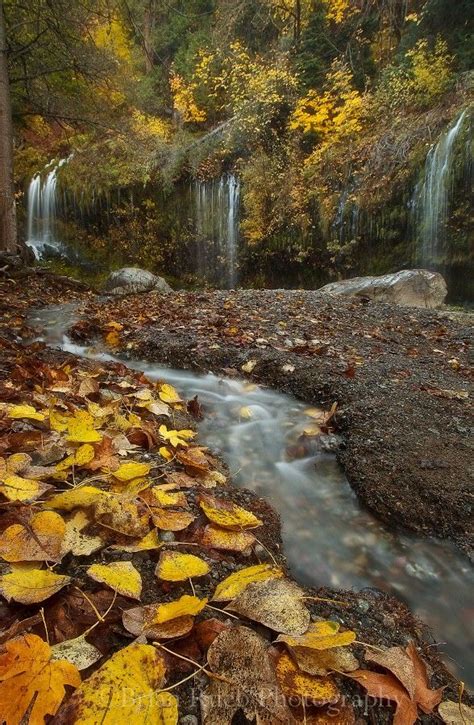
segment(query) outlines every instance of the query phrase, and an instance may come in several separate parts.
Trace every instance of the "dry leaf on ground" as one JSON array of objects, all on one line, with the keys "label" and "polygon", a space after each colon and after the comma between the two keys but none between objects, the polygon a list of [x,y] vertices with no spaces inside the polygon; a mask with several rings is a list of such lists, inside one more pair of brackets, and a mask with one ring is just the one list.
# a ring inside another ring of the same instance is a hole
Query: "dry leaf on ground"
[{"label": "dry leaf on ground", "polygon": [[225,609],[258,622],[277,632],[281,632],[291,635],[301,635],[306,632],[310,624],[310,613],[303,601],[304,591],[297,585],[288,579],[277,578],[264,581],[250,583]]},{"label": "dry leaf on ground", "polygon": [[241,569],[227,577],[217,585],[212,600],[218,602],[231,600],[238,596],[249,584],[253,582],[284,577],[283,569],[269,564],[260,564]]},{"label": "dry leaf on ground", "polygon": [[215,638],[208,651],[208,661],[211,670],[227,681],[212,680],[201,698],[201,712],[204,725],[230,725],[235,713],[242,707],[248,719],[252,720],[256,715],[261,718],[260,722],[277,723],[288,723],[292,721],[292,716],[285,704],[268,651],[268,645],[262,637],[252,630],[243,626],[232,626],[224,630]]},{"label": "dry leaf on ground", "polygon": [[393,725],[413,725],[416,721],[418,717],[418,713],[416,705],[410,698],[406,690],[401,684],[396,677],[391,674],[382,674],[366,670],[358,670],[346,675],[358,682],[367,692],[372,697],[383,700],[389,700],[397,705],[393,721]]},{"label": "dry leaf on ground", "polygon": [[285,652],[281,654],[277,661],[276,668],[276,675],[283,692],[290,698],[295,697],[304,699],[308,704],[323,705],[337,702],[340,697],[340,693],[334,682],[329,677],[317,677],[301,671],[290,655]]},{"label": "dry leaf on ground", "polygon": [[102,658],[102,653],[95,647],[86,641],[83,634],[73,639],[66,640],[51,647],[52,660],[66,660],[74,665],[80,671],[88,668]]},{"label": "dry leaf on ground", "polygon": [[52,661],[50,646],[36,635],[27,634],[6,643],[0,657],[0,717],[9,725],[20,725],[33,700],[34,702],[28,718],[29,725],[43,725],[46,716],[55,714],[65,694],[65,686],[77,687],[82,683],[79,673],[74,665],[63,660]]},{"label": "dry leaf on ground", "polygon": [[119,594],[130,598],[139,599],[141,595],[142,585],[141,575],[131,562],[114,562],[107,564],[94,564],[87,569],[87,574],[97,582],[104,583]]},{"label": "dry leaf on ground", "polygon": [[0,542],[0,556],[8,562],[35,561],[59,561],[61,557],[61,550],[66,528],[65,522],[60,515],[52,511],[41,511],[31,516],[28,522],[10,525],[3,533]]},{"label": "dry leaf on ground", "polygon": [[0,593],[9,601],[13,600],[25,604],[31,604],[41,602],[50,597],[70,582],[70,577],[56,574],[48,570],[33,569],[28,567],[15,566],[12,572],[4,575],[0,577]]},{"label": "dry leaf on ground", "polygon": [[238,531],[246,529],[258,527],[262,525],[262,521],[256,517],[253,513],[242,508],[231,502],[208,495],[203,495],[200,499],[200,506],[209,520],[223,528]]},{"label": "dry leaf on ground", "polygon": [[157,577],[166,581],[183,581],[189,578],[204,576],[209,573],[210,569],[209,565],[203,560],[195,555],[187,554],[171,551],[164,551],[160,556],[155,572]]},{"label": "dry leaf on ground", "polygon": [[55,725],[91,724],[98,723],[108,724],[129,722],[135,725],[175,725],[178,720],[178,711],[176,698],[170,693],[159,692],[165,681],[165,664],[161,655],[153,646],[142,644],[132,644],[115,653],[107,662],[81,685],[58,714]]},{"label": "dry leaf on ground", "polygon": [[276,641],[283,642],[293,649],[302,648],[322,650],[349,645],[357,638],[353,631],[349,631],[339,632],[340,627],[339,623],[330,621],[320,621],[312,623],[306,632],[301,636],[294,636],[280,635]]},{"label": "dry leaf on ground", "polygon": [[186,635],[191,631],[194,623],[194,618],[189,615],[182,616],[171,620],[162,624],[155,624],[147,627],[146,622],[153,618],[157,608],[156,605],[146,605],[146,606],[132,608],[123,612],[122,617],[122,622],[126,630],[137,636],[144,635],[149,639],[172,639]]}]

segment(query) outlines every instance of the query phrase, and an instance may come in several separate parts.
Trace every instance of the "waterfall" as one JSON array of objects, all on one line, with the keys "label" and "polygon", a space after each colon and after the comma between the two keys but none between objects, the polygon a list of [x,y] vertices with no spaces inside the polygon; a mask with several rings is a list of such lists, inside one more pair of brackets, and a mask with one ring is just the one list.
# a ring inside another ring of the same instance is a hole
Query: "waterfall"
[{"label": "waterfall", "polygon": [[211,282],[218,283],[221,287],[234,288],[237,282],[237,259],[239,239],[240,181],[234,173],[227,173],[218,178],[207,180],[198,180],[194,182],[193,188],[195,223],[195,231],[197,236],[196,263],[196,269],[199,275]]},{"label": "waterfall", "polygon": [[69,159],[65,158],[56,163],[52,162],[47,166],[52,168],[43,179],[39,172],[30,180],[27,196],[27,234],[26,243],[32,250],[37,260],[52,252],[57,254],[62,252],[63,246],[57,238],[56,232],[57,200],[57,190],[58,170]]},{"label": "waterfall", "polygon": [[443,134],[435,145],[431,147],[426,159],[423,182],[415,191],[414,207],[420,245],[420,260],[423,266],[433,266],[443,254],[451,188],[453,152],[456,140],[462,128],[467,112],[466,108],[449,129]]}]

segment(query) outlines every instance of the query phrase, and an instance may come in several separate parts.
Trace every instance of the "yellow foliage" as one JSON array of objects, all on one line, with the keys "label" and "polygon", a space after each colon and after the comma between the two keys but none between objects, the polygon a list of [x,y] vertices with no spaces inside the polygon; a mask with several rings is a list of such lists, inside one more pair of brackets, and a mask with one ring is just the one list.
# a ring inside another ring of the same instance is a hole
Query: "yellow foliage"
[{"label": "yellow foliage", "polygon": [[174,106],[181,116],[184,122],[200,123],[206,120],[206,112],[198,107],[194,98],[195,83],[188,84],[180,75],[175,73],[171,75],[170,82]]},{"label": "yellow foliage", "polygon": [[268,564],[260,564],[244,568],[230,575],[220,582],[216,588],[212,601],[229,601],[233,599],[243,592],[248,585],[254,582],[264,581],[268,579],[280,578],[284,576],[282,569]]},{"label": "yellow foliage", "polygon": [[165,141],[170,139],[171,135],[171,129],[169,124],[164,120],[157,116],[152,116],[136,109],[132,110],[132,127],[139,139],[146,140],[149,138],[154,138]]},{"label": "yellow foliage", "polygon": [[43,725],[47,716],[54,716],[65,694],[65,686],[78,687],[81,683],[80,675],[75,665],[61,659],[53,661],[51,647],[35,634],[26,634],[5,643],[4,649],[0,655],[0,709],[2,720],[10,725],[20,725],[33,702],[27,721],[29,725]]},{"label": "yellow foliage", "polygon": [[142,463],[135,461],[130,461],[120,465],[120,467],[112,473],[114,477],[123,482],[127,482],[139,477],[147,476],[151,468],[151,465],[147,463]]},{"label": "yellow foliage", "polygon": [[203,576],[209,573],[210,569],[208,564],[200,558],[194,555],[188,554],[183,554],[171,551],[164,551],[161,555],[155,571],[157,577],[166,581],[183,581],[189,578]]},{"label": "yellow foliage", "polygon": [[202,496],[200,502],[200,506],[209,520],[223,528],[233,530],[241,530],[258,527],[262,525],[262,521],[256,517],[253,513],[242,508],[231,502],[223,501],[211,496]]},{"label": "yellow foliage", "polygon": [[166,667],[162,656],[154,646],[143,644],[132,644],[115,653],[106,663],[82,684],[69,700],[64,715],[66,722],[84,725],[95,725],[99,723],[133,723],[133,725],[176,725],[178,718],[177,701],[171,693],[160,691],[165,681]]},{"label": "yellow foliage", "polygon": [[120,61],[128,64],[131,60],[131,55],[132,45],[120,20],[118,17],[113,17],[104,22],[98,23],[92,34],[94,40],[97,47],[105,50],[111,53]]},{"label": "yellow foliage", "polygon": [[31,604],[41,602],[50,597],[70,582],[70,577],[56,574],[48,570],[33,569],[26,566],[19,565],[14,567],[12,572],[4,575],[0,577],[0,592],[5,598],[8,601],[14,600],[23,604]]},{"label": "yellow foliage", "polygon": [[141,575],[131,562],[114,562],[109,564],[93,564],[87,570],[87,574],[96,581],[105,584],[118,593],[124,596],[136,599],[140,598],[142,587]]},{"label": "yellow foliage", "polygon": [[407,56],[410,60],[413,89],[414,94],[422,105],[428,104],[443,93],[450,83],[452,71],[452,58],[449,53],[446,41],[438,36],[433,50],[429,49],[428,41],[424,39],[419,40],[413,49],[407,52]]},{"label": "yellow foliage", "polygon": [[69,511],[77,507],[88,507],[94,505],[99,501],[110,496],[110,494],[95,487],[86,485],[57,494],[48,500],[45,504],[45,508],[59,509]]},{"label": "yellow foliage", "polygon": [[340,696],[340,692],[332,680],[327,677],[319,677],[311,675],[301,671],[290,655],[286,653],[282,653],[277,661],[276,670],[276,675],[284,694],[290,697],[296,697],[309,698],[312,704],[316,704],[321,705],[336,702]]},{"label": "yellow foliage", "polygon": [[326,16],[329,21],[339,24],[356,14],[360,12],[360,10],[352,0],[324,0],[324,4],[326,5]]},{"label": "yellow foliage", "polygon": [[160,624],[187,615],[195,616],[206,606],[208,599],[199,599],[197,596],[183,595],[178,600],[163,604],[158,604],[150,616],[145,625]]},{"label": "yellow foliage", "polygon": [[8,417],[15,419],[29,419],[41,421],[45,420],[45,415],[36,411],[35,407],[25,404],[20,405],[12,405],[8,410]]}]

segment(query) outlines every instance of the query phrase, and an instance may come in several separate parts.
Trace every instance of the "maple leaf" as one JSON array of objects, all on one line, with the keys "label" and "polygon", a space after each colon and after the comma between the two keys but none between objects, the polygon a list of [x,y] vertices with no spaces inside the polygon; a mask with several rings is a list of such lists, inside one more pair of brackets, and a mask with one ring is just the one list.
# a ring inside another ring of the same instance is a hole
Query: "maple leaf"
[{"label": "maple leaf", "polygon": [[52,660],[52,651],[49,645],[39,637],[33,634],[27,634],[6,643],[4,651],[0,655],[0,717],[9,725],[20,725],[34,698],[34,703],[28,717],[28,725],[43,725],[46,716],[55,715],[65,694],[65,684],[77,688],[81,683],[80,675],[75,665],[63,660]]}]

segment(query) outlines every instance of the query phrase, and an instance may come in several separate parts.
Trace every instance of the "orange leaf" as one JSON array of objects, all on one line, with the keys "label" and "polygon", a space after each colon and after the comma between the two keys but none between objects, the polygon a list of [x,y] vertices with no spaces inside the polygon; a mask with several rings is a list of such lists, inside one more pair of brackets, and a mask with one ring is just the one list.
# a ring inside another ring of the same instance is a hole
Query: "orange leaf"
[{"label": "orange leaf", "polygon": [[43,725],[47,715],[55,715],[65,694],[65,684],[77,688],[81,683],[80,674],[74,665],[64,660],[51,660],[51,647],[39,637],[33,634],[26,634],[16,639],[6,642],[4,651],[0,655],[0,718],[10,725],[20,725],[34,698],[34,703],[28,718],[29,725]]},{"label": "orange leaf", "polygon": [[406,690],[392,674],[381,674],[367,670],[357,670],[357,671],[344,675],[357,681],[366,690],[369,695],[378,699],[390,700],[396,704],[396,708],[393,721],[393,725],[413,725],[416,721],[418,717],[417,707],[410,699]]}]

